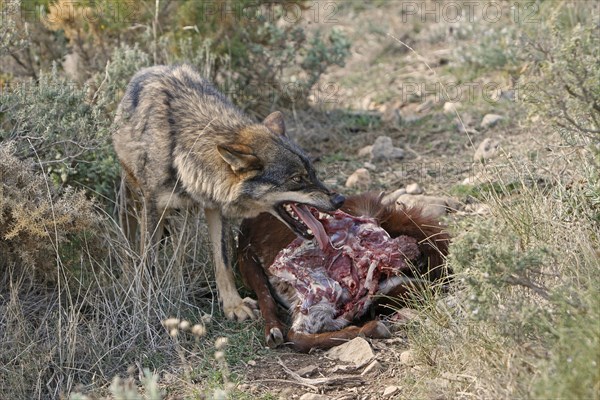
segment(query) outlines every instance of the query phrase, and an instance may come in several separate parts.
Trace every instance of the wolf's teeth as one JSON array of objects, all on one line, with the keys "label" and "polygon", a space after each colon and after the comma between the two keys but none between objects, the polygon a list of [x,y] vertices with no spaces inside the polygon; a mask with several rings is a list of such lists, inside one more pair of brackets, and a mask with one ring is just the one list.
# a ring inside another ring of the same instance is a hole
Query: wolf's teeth
[{"label": "wolf's teeth", "polygon": [[307,229],[307,233],[310,235],[314,234],[313,233],[311,229]]}]

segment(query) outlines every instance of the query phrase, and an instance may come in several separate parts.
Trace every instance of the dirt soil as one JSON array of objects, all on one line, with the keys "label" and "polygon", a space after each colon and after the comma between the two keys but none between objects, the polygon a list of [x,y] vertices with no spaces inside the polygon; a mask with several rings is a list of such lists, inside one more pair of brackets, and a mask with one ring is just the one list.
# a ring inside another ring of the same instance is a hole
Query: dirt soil
[{"label": "dirt soil", "polygon": [[[386,340],[376,340],[370,341],[380,367],[365,375],[360,375],[371,363],[356,368],[353,364],[347,364],[331,359],[322,351],[316,351],[310,354],[303,354],[284,349],[273,350],[272,355],[256,361],[256,365],[248,365],[246,372],[246,382],[242,387],[250,393],[257,395],[264,392],[277,393],[282,398],[298,398],[305,393],[316,393],[323,394],[333,399],[373,399],[382,397],[385,387],[397,385],[399,375],[409,373],[412,367],[400,364],[400,355],[407,347],[406,341],[401,337],[401,333],[397,332],[396,337]],[[294,372],[312,371],[303,376],[303,380],[294,379],[292,375],[285,371],[285,367]],[[325,377],[326,383],[320,383]]]}]

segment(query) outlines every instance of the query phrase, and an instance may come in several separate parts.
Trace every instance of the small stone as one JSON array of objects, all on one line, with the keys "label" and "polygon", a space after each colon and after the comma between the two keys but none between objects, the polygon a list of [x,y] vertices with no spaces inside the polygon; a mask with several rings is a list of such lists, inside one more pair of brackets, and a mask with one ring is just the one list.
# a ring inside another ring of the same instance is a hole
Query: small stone
[{"label": "small stone", "polygon": [[400,354],[400,363],[407,366],[412,366],[416,365],[415,354],[414,356],[414,351],[410,350],[406,350]]},{"label": "small stone", "polygon": [[516,93],[515,90],[509,89],[507,90],[501,90],[501,92],[500,97],[509,101],[515,101],[516,97]]},{"label": "small stone", "polygon": [[448,207],[446,198],[421,195],[413,195],[405,194],[398,197],[396,201],[397,206],[404,207],[419,207],[422,209],[422,213],[427,216],[433,218],[438,218],[445,215]]},{"label": "small stone", "polygon": [[380,161],[388,159],[391,154],[391,150],[393,149],[393,143],[391,138],[387,136],[379,136],[377,138],[372,146],[371,153],[371,161],[374,162]]},{"label": "small stone", "polygon": [[451,310],[454,310],[462,315],[463,315],[462,310],[457,309],[460,303],[455,296],[451,295],[448,297],[444,297],[436,302],[436,310],[443,314],[447,314],[451,313]]},{"label": "small stone", "polygon": [[478,206],[474,212],[477,215],[487,215],[491,214],[491,207],[487,204],[482,204]]},{"label": "small stone", "polygon": [[348,188],[359,188],[366,189],[370,186],[371,182],[371,178],[370,174],[368,170],[364,168],[359,168],[352,174],[348,178],[345,185]]},{"label": "small stone", "polygon": [[375,141],[372,147],[371,152],[371,162],[376,162],[383,161],[387,160],[400,159],[404,157],[404,151],[401,149],[393,146],[393,143],[391,138],[387,136],[379,136]]},{"label": "small stone", "polygon": [[327,400],[332,399],[328,396],[319,394],[311,393],[306,393],[300,397],[300,400]]},{"label": "small stone", "polygon": [[365,168],[371,171],[376,171],[377,168],[376,165],[373,164],[369,162],[366,162],[363,164],[364,168]]},{"label": "small stone", "polygon": [[446,212],[455,212],[460,211],[464,209],[464,204],[452,197],[444,197],[444,198],[446,205]]},{"label": "small stone", "polygon": [[460,119],[456,118],[454,121],[457,128],[458,132],[464,134],[466,133],[470,135],[476,135],[480,133],[475,128],[471,126],[466,122],[463,120],[462,122]]},{"label": "small stone", "polygon": [[361,376],[363,376],[374,373],[380,372],[382,369],[382,365],[376,360],[374,360],[365,368],[361,374]]},{"label": "small stone", "polygon": [[501,115],[495,114],[486,114],[483,118],[480,126],[483,128],[487,128],[491,127],[495,125],[500,121],[504,119],[505,118]]},{"label": "small stone", "polygon": [[257,362],[256,364],[256,361],[252,360],[250,360],[246,363],[251,366],[256,366]]},{"label": "small stone", "polygon": [[386,195],[382,198],[382,203],[385,205],[394,204],[398,198],[400,196],[404,194],[407,192],[405,188],[400,188],[393,192]]},{"label": "small stone", "polygon": [[411,195],[415,195],[422,194],[423,192],[422,188],[420,187],[418,183],[413,183],[406,186],[406,193]]},{"label": "small stone", "polygon": [[296,371],[296,373],[302,377],[309,377],[313,375],[318,371],[318,367],[315,365],[310,365]]},{"label": "small stone", "polygon": [[356,370],[358,368],[354,365],[336,365],[326,371],[328,372],[327,373],[331,375],[333,374],[344,373],[348,373]]},{"label": "small stone", "polygon": [[367,157],[371,155],[371,150],[372,152],[373,145],[367,145],[359,150],[358,152],[358,156],[361,157]]},{"label": "small stone", "polygon": [[325,354],[327,357],[348,363],[354,363],[355,367],[360,367],[372,360],[375,356],[368,342],[363,337],[358,337],[341,345],[328,350]]},{"label": "small stone", "polygon": [[461,107],[461,103],[457,102],[445,102],[443,106],[443,113],[446,114],[455,114],[456,110]]},{"label": "small stone", "polygon": [[471,175],[467,177],[460,183],[463,185],[474,185],[479,182],[477,182],[477,176],[475,175]]},{"label": "small stone", "polygon": [[385,398],[387,398],[392,396],[396,394],[400,391],[400,388],[397,386],[388,386],[384,389],[383,396]]},{"label": "small stone", "polygon": [[405,154],[404,150],[400,148],[396,147],[395,146],[392,150],[391,154],[390,159],[400,159],[404,158]]},{"label": "small stone", "polygon": [[491,214],[491,208],[489,205],[485,204],[480,204],[476,203],[474,204],[470,204],[465,207],[465,211],[468,213],[475,215],[487,215]]},{"label": "small stone", "polygon": [[494,157],[497,154],[500,143],[499,141],[490,138],[486,138],[481,142],[476,151],[474,155],[474,161],[479,162],[483,162]]}]

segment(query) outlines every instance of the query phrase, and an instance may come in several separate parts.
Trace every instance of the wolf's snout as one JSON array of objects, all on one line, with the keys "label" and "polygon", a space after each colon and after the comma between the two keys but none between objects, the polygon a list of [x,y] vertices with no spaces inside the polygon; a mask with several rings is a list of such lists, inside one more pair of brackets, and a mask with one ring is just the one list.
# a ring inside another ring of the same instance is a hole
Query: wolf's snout
[{"label": "wolf's snout", "polygon": [[345,201],[345,197],[343,195],[335,193],[336,194],[332,194],[330,197],[331,204],[336,208],[334,209],[338,209],[343,205]]}]

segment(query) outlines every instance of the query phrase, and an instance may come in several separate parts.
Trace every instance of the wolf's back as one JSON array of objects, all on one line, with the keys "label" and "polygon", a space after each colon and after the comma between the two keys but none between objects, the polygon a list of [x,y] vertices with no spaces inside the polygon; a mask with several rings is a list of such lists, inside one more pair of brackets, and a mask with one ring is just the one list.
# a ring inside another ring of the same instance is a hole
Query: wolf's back
[{"label": "wolf's back", "polygon": [[230,131],[252,122],[226,97],[217,90],[210,82],[203,78],[191,67],[185,64],[176,66],[155,66],[142,69],[131,79],[117,112],[117,122],[135,124],[151,120],[160,120],[168,122],[172,130],[183,131],[191,129],[196,131],[208,128],[212,132]]},{"label": "wolf's back", "polygon": [[[143,69],[132,78],[117,111],[113,131],[113,142],[116,152],[130,183],[143,188],[149,193],[153,192],[157,193],[174,187],[176,192],[180,191],[181,182],[174,164],[176,159],[185,159],[189,169],[205,171],[206,176],[214,174],[216,165],[221,165],[222,161],[216,151],[216,145],[235,141],[237,132],[244,127],[255,123],[246,116],[212,85],[188,65],[177,66],[156,66]],[[209,192],[213,190],[212,185],[201,192]]]}]

